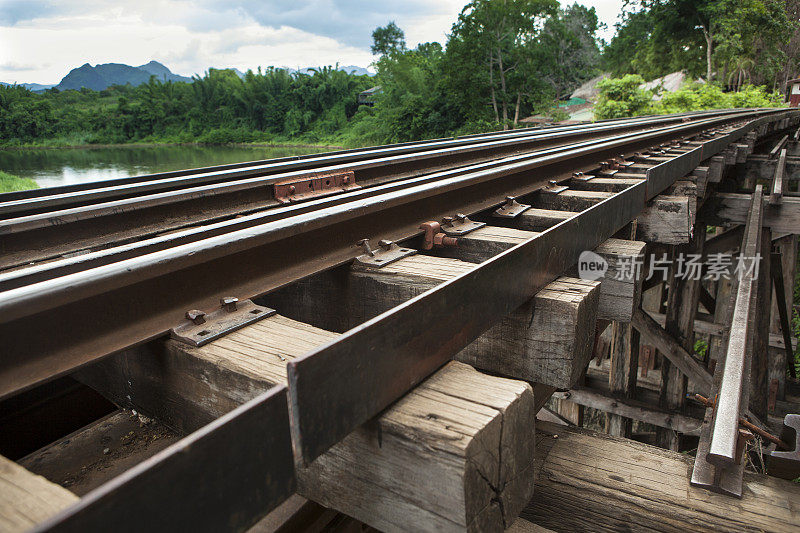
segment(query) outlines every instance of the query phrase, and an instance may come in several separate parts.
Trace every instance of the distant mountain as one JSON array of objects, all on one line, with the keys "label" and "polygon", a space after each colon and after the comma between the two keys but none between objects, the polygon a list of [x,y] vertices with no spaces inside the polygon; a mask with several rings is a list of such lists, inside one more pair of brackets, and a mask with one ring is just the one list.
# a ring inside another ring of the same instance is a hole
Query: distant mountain
[{"label": "distant mountain", "polygon": [[[146,64],[137,66],[115,63],[100,64],[93,66],[88,63],[73,69],[57,84],[18,83],[18,85],[35,92],[40,92],[53,87],[59,90],[78,90],[84,87],[98,91],[105,89],[113,85],[121,85],[130,84],[135,86],[148,82],[151,76],[156,76],[159,81],[192,82],[192,78],[178,75],[173,73],[165,65],[153,60]],[[364,68],[352,65],[338,66],[337,69],[349,74],[374,76],[376,74]],[[308,67],[297,70],[290,68],[282,67],[290,73],[311,74],[317,68]],[[246,75],[235,68],[228,68],[242,78]],[[14,85],[11,83],[0,82],[0,85]]]},{"label": "distant mountain", "polygon": [[150,61],[149,63],[136,67],[116,63],[100,64],[93,67],[87,63],[70,71],[55,88],[61,90],[80,89],[84,87],[98,91],[108,88],[109,86],[130,84],[135,86],[148,82],[151,76],[155,76],[161,81],[181,81],[188,82],[192,79],[174,74],[164,65],[156,61]]},{"label": "distant mountain", "polygon": [[[336,69],[353,75],[362,75],[375,76],[375,73],[371,72],[365,68],[351,65],[347,66],[338,66]],[[299,69],[286,68],[287,71],[291,73],[307,74],[309,75],[313,74],[313,71],[318,69],[321,67],[306,67],[298,70]]]},{"label": "distant mountain", "polygon": [[[17,83],[16,85],[23,87],[31,91],[36,92],[41,92],[47,89],[51,88],[55,86],[54,84],[48,84],[26,83]],[[12,83],[0,82],[0,85],[10,86],[16,84]]]}]

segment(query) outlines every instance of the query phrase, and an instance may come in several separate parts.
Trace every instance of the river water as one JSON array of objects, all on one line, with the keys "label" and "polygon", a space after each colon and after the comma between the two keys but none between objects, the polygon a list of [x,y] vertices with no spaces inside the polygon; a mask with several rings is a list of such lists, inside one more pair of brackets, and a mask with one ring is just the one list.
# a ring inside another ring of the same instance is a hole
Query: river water
[{"label": "river water", "polygon": [[17,176],[32,178],[42,187],[47,187],[104,180],[183,169],[322,152],[324,148],[314,147],[251,146],[133,146],[97,148],[0,150],[0,170]]}]

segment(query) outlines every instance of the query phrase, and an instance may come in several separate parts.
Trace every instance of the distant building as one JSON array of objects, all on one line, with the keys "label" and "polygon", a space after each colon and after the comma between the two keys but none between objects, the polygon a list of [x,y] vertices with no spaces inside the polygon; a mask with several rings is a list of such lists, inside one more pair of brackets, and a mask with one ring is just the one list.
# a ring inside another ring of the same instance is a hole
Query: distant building
[{"label": "distant building", "polygon": [[375,97],[383,92],[381,86],[375,86],[371,88],[361,92],[358,96],[358,104],[362,105],[373,106],[375,103]]},{"label": "distant building", "polygon": [[789,98],[790,107],[800,107],[800,78],[796,78],[787,82],[787,90]]}]

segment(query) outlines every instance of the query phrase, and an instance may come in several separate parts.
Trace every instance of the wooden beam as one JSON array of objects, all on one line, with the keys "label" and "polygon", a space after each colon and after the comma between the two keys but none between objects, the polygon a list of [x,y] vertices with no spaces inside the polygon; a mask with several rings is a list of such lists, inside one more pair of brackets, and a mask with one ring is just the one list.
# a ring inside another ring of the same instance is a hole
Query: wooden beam
[{"label": "wooden beam", "polygon": [[456,359],[490,372],[562,388],[567,388],[575,384],[584,371],[591,357],[599,293],[599,282],[562,277],[546,286],[527,304],[492,328],[456,355]]},{"label": "wooden beam", "polygon": [[[704,223],[711,225],[745,224],[751,201],[751,195],[738,193],[715,193],[706,203],[701,211],[701,218]],[[769,227],[776,233],[800,234],[800,198],[784,196],[780,204],[765,206],[764,219],[764,227]]]},{"label": "wooden beam", "polygon": [[561,531],[655,531],[681,533],[688,529],[707,532],[754,531],[792,531],[800,524],[800,515],[796,502],[800,500],[800,485],[763,475],[745,473],[745,491],[741,500],[690,486],[687,474],[692,457],[632,441],[543,422],[537,425],[537,472],[536,493],[529,507],[523,511],[522,517],[540,526]]},{"label": "wooden beam", "polygon": [[569,181],[569,187],[576,190],[610,192],[618,192],[641,182],[646,177],[642,176],[638,178],[624,178],[612,177],[608,178],[602,177],[596,177],[589,180],[573,179]]},{"label": "wooden beam", "polygon": [[633,317],[632,323],[642,336],[645,342],[652,345],[674,365],[706,392],[712,389],[712,375],[697,361],[670,335],[646,313],[638,308]]},{"label": "wooden beam", "polygon": [[[604,276],[598,280],[600,284],[598,315],[599,319],[629,322],[634,308],[638,306],[641,294],[644,257],[646,243],[640,241],[610,238],[593,250],[607,261],[607,270]],[[460,259],[471,262],[481,262],[536,235],[534,232],[493,226],[486,226],[458,238],[458,247],[450,248],[437,248],[433,250],[437,255]],[[578,277],[577,268],[567,272],[571,277]]]},{"label": "wooden beam", "polygon": [[777,204],[781,203],[784,190],[784,185],[786,166],[786,149],[782,149],[777,164],[774,176],[773,178],[772,189],[769,199],[769,204]]},{"label": "wooden beam", "polygon": [[63,487],[49,481],[43,477],[32,473],[7,458],[0,456],[0,531],[12,533],[27,531],[71,505],[79,500],[77,496]]},{"label": "wooden beam", "polygon": [[761,234],[760,264],[756,289],[757,291],[755,306],[756,314],[754,321],[753,344],[751,359],[750,392],[749,407],[760,419],[767,420],[768,416],[769,390],[768,368],[769,362],[769,325],[770,317],[766,309],[771,309],[773,291],[771,275],[771,254],[772,246],[771,231],[767,228],[762,228]]},{"label": "wooden beam", "polygon": [[739,225],[721,233],[717,233],[714,237],[707,239],[704,249],[704,256],[715,254],[726,254],[738,249],[741,245],[744,234],[744,225]]},{"label": "wooden beam", "polygon": [[485,226],[458,238],[458,247],[450,247],[435,248],[432,252],[439,256],[455,258],[472,263],[480,263],[539,234],[537,232],[527,231],[513,228],[494,226]]},{"label": "wooden beam", "polygon": [[[451,362],[413,389],[372,422],[356,430],[307,467],[297,470],[299,494],[383,530],[423,527],[467,531],[501,531],[511,523],[531,496],[535,404],[531,387],[526,383],[482,374],[462,363]],[[122,378],[130,384],[124,392],[139,410],[150,416],[154,411],[175,410],[172,419],[201,420],[217,416],[220,400],[243,400],[286,380],[286,362],[340,336],[336,334],[277,314],[197,348],[172,340],[166,341],[144,377],[141,358],[129,357],[120,365],[127,372]],[[141,378],[170,392],[170,396],[183,401],[162,405],[160,399],[148,395],[150,388],[137,388]]]},{"label": "wooden beam", "polygon": [[525,211],[515,219],[520,229],[532,231],[543,231],[571,217],[576,215],[576,213],[569,211],[552,210],[550,209],[530,208]]},{"label": "wooden beam", "polygon": [[641,241],[675,245],[688,243],[691,235],[692,227],[692,216],[690,206],[690,201],[688,197],[660,195],[649,202],[637,218],[637,238]]},{"label": "wooden beam", "polygon": [[631,419],[643,422],[689,435],[699,435],[702,420],[689,417],[673,411],[666,410],[632,399],[617,398],[609,394],[605,394],[595,389],[583,388],[573,388],[564,393],[555,393],[554,397],[563,398],[580,405],[612,414],[621,418]]},{"label": "wooden beam", "polygon": [[609,192],[589,191],[581,191],[568,189],[558,193],[546,192],[539,192],[534,202],[533,207],[541,209],[567,211],[582,211],[610,197],[614,194]]},{"label": "wooden beam", "polygon": [[609,239],[593,251],[605,259],[608,264],[608,268],[605,274],[600,280],[600,297],[598,311],[598,318],[604,320],[613,320],[621,322],[629,322],[633,314],[633,310],[638,307],[641,297],[643,277],[643,268],[636,268],[636,265],[643,265],[646,243],[638,240]]}]

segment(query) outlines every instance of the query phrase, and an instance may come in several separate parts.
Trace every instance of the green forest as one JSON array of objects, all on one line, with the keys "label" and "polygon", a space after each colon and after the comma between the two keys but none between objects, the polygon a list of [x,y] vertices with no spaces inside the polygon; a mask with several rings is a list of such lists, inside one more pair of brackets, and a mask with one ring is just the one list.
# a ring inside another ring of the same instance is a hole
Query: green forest
[{"label": "green forest", "polygon": [[[351,75],[327,66],[305,75],[271,67],[249,71],[241,79],[233,70],[213,70],[188,82],[159,82],[154,77],[140,86],[114,86],[98,92],[87,89],[34,93],[17,86],[0,86],[0,144],[7,146],[59,146],[124,143],[244,143],[253,142],[363,146],[519,127],[521,118],[540,113],[556,121],[566,118],[557,105],[583,82],[607,71],[614,77],[601,82],[601,93],[595,108],[596,119],[713,108],[784,105],[785,83],[800,71],[800,0],[652,0],[628,1],[609,43],[597,38],[600,27],[595,9],[576,4],[562,9],[556,0],[474,0],[466,5],[453,25],[446,43],[423,43],[408,49],[402,29],[391,23],[372,32],[376,77]],[[706,83],[694,83],[656,100],[655,92],[638,88],[643,81],[681,70]],[[367,106],[359,103],[359,92],[380,85]]]}]

